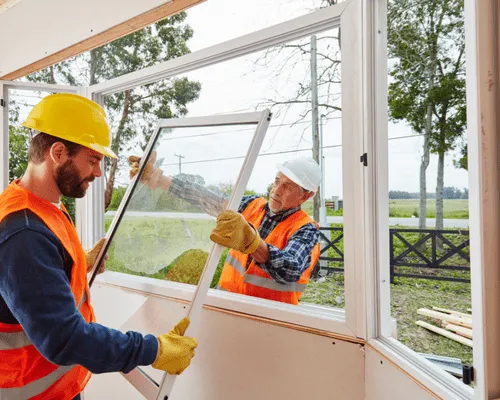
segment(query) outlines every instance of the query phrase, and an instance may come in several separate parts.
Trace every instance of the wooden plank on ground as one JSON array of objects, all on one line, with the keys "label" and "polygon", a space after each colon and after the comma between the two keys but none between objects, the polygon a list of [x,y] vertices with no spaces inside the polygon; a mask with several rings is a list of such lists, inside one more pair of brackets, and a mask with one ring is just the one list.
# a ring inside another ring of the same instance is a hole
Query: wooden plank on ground
[{"label": "wooden plank on ground", "polygon": [[472,340],[466,338],[446,330],[447,329],[440,328],[426,322],[422,321],[416,321],[417,325],[436,333],[470,347],[473,347],[473,343]]},{"label": "wooden plank on ground", "polygon": [[472,315],[470,314],[460,312],[443,308],[437,307],[433,307],[432,306],[433,310],[450,314],[462,316],[466,318],[472,319]]},{"label": "wooden plank on ground", "polygon": [[467,338],[472,339],[472,335],[473,333],[472,329],[452,324],[446,324],[445,328]]},{"label": "wooden plank on ground", "polygon": [[472,319],[466,318],[456,315],[451,315],[444,313],[427,309],[426,308],[422,308],[417,310],[418,314],[437,319],[449,322],[453,324],[467,327],[472,329]]}]

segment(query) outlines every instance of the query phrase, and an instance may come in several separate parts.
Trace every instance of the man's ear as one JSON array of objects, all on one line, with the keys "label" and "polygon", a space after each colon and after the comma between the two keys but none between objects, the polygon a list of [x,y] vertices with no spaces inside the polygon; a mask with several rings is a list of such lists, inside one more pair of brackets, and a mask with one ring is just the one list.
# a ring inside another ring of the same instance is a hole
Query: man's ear
[{"label": "man's ear", "polygon": [[315,192],[309,191],[304,191],[302,198],[302,202],[301,204],[315,196]]},{"label": "man's ear", "polygon": [[67,161],[68,157],[66,146],[61,142],[56,142],[50,147],[49,152],[50,157],[54,163],[59,164],[63,164]]}]

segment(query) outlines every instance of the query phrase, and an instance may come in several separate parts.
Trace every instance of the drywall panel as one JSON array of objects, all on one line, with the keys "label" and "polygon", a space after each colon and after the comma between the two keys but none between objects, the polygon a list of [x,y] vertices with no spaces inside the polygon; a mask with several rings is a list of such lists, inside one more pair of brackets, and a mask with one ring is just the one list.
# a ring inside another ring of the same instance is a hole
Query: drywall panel
[{"label": "drywall panel", "polygon": [[367,346],[365,349],[366,389],[366,400],[434,400],[440,398],[433,395],[391,363],[384,357]]},{"label": "drywall panel", "polygon": [[[0,15],[0,77],[7,79],[15,79],[10,74],[41,60],[46,60],[45,65],[40,64],[35,68],[41,68],[110,41],[165,17],[196,3],[201,0],[148,0],[134,1],[108,0],[104,1],[96,0],[79,1],[75,0],[23,0]],[[68,48],[72,50],[58,56],[54,55]],[[94,39],[89,42],[84,42],[90,38]]]},{"label": "drywall panel", "polygon": [[[271,325],[242,316],[204,309],[196,337],[200,343],[191,367],[179,377],[171,397],[175,400],[214,400],[297,399],[364,400],[364,351],[362,346],[292,329]],[[160,327],[173,326],[184,314],[186,305],[158,297],[149,297],[144,303],[139,295],[117,288],[97,284],[92,290],[92,300],[99,323],[116,327],[124,317],[117,318],[113,310],[131,307],[136,308],[137,312],[130,311],[131,317],[119,327],[123,330],[133,329],[145,333],[161,334]],[[85,400],[108,398],[133,399],[139,398],[134,388],[118,374],[104,374],[93,378],[87,388]],[[153,379],[159,379],[162,374],[154,374]]]}]

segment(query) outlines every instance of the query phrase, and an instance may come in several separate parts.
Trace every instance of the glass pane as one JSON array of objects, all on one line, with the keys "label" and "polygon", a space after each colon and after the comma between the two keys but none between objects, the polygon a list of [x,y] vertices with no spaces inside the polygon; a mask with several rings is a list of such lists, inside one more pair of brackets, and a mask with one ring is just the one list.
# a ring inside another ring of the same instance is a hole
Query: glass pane
[{"label": "glass pane", "polygon": [[[108,270],[116,271],[194,285],[198,283],[213,243],[210,239],[210,234],[215,225],[215,218],[224,208],[238,176],[255,131],[256,124],[246,125],[210,126],[187,128],[165,128],[161,130],[149,161],[150,165],[143,175],[144,182],[139,182],[124,213],[109,250]],[[116,181],[126,183],[129,179],[130,166],[126,164],[116,172]],[[106,228],[108,228],[115,211],[106,214]],[[130,149],[130,154],[142,154],[140,148]],[[215,277],[212,287],[218,282]]]},{"label": "glass pane", "polygon": [[[389,162],[389,218],[390,258],[389,265],[391,280],[391,311],[393,319],[393,336],[438,366],[460,378],[463,364],[472,364],[470,263],[468,209],[468,176],[466,164],[465,100],[465,70],[463,5],[459,1],[449,8],[427,2],[415,3],[409,7],[396,1],[389,1],[389,8]],[[445,16],[442,31],[433,32],[433,24],[437,15]],[[431,69],[433,56],[440,67]],[[435,49],[428,40],[431,36],[437,44]],[[408,47],[407,39],[411,37],[412,46]]]},{"label": "glass pane", "polygon": [[[186,22],[193,28],[193,36],[189,43],[192,52],[239,37],[307,14],[315,10],[343,2],[338,0],[256,0],[249,2],[242,0],[212,0],[208,2],[203,2],[190,9],[187,13]],[[227,10],[231,10],[231,18],[227,18]],[[214,26],[224,26],[224,29],[213,29]]]}]

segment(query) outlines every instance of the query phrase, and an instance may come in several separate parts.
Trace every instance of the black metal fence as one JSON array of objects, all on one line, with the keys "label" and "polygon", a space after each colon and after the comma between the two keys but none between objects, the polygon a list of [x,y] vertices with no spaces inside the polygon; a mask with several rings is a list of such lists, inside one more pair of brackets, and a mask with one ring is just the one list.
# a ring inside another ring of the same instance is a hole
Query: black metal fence
[{"label": "black metal fence", "polygon": [[[391,228],[389,232],[390,252],[390,271],[391,283],[396,277],[413,278],[460,282],[470,282],[469,230],[448,230]],[[343,272],[344,255],[343,250],[343,227],[320,227],[320,239],[323,243],[318,264],[312,276],[325,275],[336,272]],[[454,275],[453,271],[462,272]]]}]

